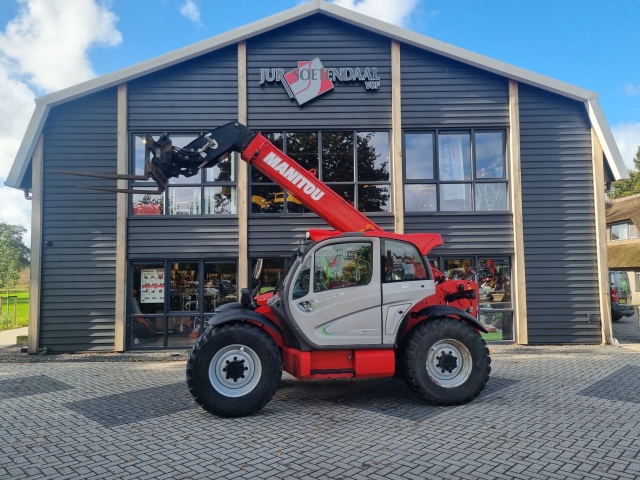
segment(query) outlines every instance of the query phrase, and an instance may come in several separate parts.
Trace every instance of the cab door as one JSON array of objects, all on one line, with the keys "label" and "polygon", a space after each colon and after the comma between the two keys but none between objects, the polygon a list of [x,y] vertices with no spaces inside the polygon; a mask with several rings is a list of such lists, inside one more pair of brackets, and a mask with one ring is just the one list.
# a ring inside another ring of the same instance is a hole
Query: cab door
[{"label": "cab door", "polygon": [[382,299],[383,339],[385,344],[394,344],[398,328],[402,320],[413,306],[425,297],[435,294],[435,283],[430,277],[430,270],[426,264],[425,259],[414,245],[408,242],[389,239],[381,239],[381,255],[383,264],[382,275]]},{"label": "cab door", "polygon": [[297,329],[310,343],[320,346],[381,345],[382,339],[382,329],[379,246],[380,242],[378,238],[348,240],[338,239],[322,242],[311,251],[297,271],[288,294],[291,314]]}]

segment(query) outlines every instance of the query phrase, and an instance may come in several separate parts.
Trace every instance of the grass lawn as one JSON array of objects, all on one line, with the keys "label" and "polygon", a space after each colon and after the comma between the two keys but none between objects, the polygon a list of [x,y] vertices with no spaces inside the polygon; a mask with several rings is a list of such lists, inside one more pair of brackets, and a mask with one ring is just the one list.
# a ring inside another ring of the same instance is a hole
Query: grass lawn
[{"label": "grass lawn", "polygon": [[[24,327],[28,325],[29,297],[29,289],[16,289],[14,290],[9,290],[9,301],[7,301],[6,291],[0,292],[0,296],[2,299],[2,311],[0,315],[0,330],[6,330],[20,327]],[[17,296],[16,319],[14,324],[14,296]]]}]

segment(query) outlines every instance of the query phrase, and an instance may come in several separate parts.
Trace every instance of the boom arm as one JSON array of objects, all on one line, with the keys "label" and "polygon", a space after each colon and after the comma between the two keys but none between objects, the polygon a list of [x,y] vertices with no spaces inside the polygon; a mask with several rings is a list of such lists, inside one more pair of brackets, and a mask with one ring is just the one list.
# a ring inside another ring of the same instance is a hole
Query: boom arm
[{"label": "boom arm", "polygon": [[383,230],[317,178],[313,170],[307,171],[276,147],[260,133],[256,133],[240,123],[230,123],[212,130],[199,137],[183,148],[172,147],[171,140],[167,135],[163,135],[155,142],[148,134],[145,138],[146,151],[153,157],[148,162],[149,167],[146,171],[160,171],[148,177],[155,180],[161,192],[166,186],[166,182],[158,179],[182,176],[194,176],[200,169],[213,167],[222,159],[232,152],[239,152],[243,160],[257,169],[290,194],[295,196],[302,205],[315,213],[333,228],[343,232]]}]

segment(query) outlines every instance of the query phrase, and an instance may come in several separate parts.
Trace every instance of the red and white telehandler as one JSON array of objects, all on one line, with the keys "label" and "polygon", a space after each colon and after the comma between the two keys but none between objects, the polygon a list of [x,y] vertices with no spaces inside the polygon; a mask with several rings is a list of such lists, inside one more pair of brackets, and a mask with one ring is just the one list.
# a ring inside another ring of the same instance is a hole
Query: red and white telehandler
[{"label": "red and white telehandler", "polygon": [[[284,370],[299,380],[403,376],[410,388],[427,402],[437,405],[460,405],[480,395],[489,378],[491,358],[481,333],[486,331],[477,318],[478,286],[470,280],[449,280],[429,263],[427,255],[433,248],[443,244],[440,234],[394,234],[385,231],[317,178],[313,170],[307,171],[263,136],[238,123],[230,123],[205,133],[183,148],[174,148],[168,134],[155,139],[145,135],[146,162],[145,175],[85,174],[91,176],[156,181],[158,189],[146,193],[162,193],[170,177],[194,176],[202,169],[212,167],[234,152],[325,221],[333,230],[310,230],[300,242],[275,290],[267,295],[257,295],[257,290],[242,289],[240,301],[219,306],[189,354],[186,371],[188,387],[196,402],[209,412],[224,417],[246,416],[256,412],[272,400]],[[138,190],[97,188],[128,193],[142,193]]]}]

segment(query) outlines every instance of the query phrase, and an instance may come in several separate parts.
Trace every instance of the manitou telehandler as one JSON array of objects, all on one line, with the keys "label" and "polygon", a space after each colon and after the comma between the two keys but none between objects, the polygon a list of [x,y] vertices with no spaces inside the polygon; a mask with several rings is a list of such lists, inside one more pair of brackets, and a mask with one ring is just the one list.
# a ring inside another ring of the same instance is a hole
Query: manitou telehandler
[{"label": "manitou telehandler", "polygon": [[[85,174],[91,176],[140,180],[154,179],[159,189],[148,193],[162,193],[170,177],[193,176],[202,169],[212,167],[233,152],[239,152],[242,159],[271,179],[306,208],[314,212],[335,230],[310,230],[300,242],[275,290],[266,296],[242,288],[240,302],[222,305],[215,312],[189,354],[186,371],[188,387],[196,402],[209,412],[224,417],[247,416],[264,407],[274,396],[284,370],[298,379],[361,378],[403,376],[411,389],[428,402],[437,405],[456,405],[468,402],[480,394],[489,378],[491,359],[480,332],[487,332],[477,318],[477,285],[469,280],[449,280],[428,262],[427,253],[444,242],[439,234],[396,234],[386,232],[319,180],[313,170],[306,171],[263,136],[238,123],[230,123],[206,133],[183,148],[173,147],[168,134],[155,139],[146,134],[145,175]],[[141,190],[121,189],[124,193],[141,193]]]}]

